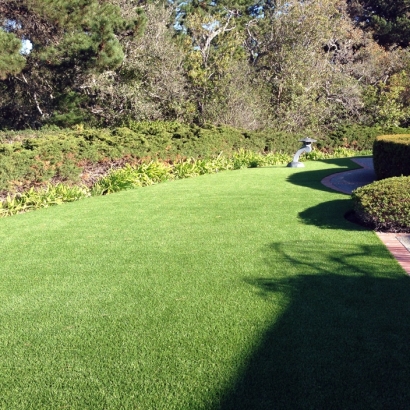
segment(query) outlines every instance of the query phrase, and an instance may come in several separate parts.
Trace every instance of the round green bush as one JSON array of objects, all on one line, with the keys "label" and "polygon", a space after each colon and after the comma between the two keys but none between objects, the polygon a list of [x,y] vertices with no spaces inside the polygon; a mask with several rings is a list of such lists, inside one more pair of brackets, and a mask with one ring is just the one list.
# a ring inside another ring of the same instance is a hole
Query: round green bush
[{"label": "round green bush", "polygon": [[381,180],[375,182],[357,189],[352,193],[352,197],[354,204],[354,211],[361,222],[379,231],[400,232],[410,232],[410,176],[406,177],[394,177]]}]

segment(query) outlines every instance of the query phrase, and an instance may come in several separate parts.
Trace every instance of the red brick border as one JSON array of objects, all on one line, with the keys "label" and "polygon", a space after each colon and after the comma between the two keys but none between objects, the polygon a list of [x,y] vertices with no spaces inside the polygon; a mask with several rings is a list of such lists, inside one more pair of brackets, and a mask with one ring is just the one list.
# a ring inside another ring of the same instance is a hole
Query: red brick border
[{"label": "red brick border", "polygon": [[409,276],[410,274],[410,253],[407,249],[397,238],[401,234],[378,232],[376,232],[377,235],[383,243],[402,267]]}]

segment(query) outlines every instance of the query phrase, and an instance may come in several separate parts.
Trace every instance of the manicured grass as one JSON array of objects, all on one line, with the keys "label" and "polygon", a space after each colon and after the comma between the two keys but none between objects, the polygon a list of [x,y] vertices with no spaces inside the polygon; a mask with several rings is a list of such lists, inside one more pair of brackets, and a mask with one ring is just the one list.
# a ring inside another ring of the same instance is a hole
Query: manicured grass
[{"label": "manicured grass", "polygon": [[246,169],[182,180],[85,200],[0,220],[1,260],[0,274],[1,320],[0,345],[0,409],[192,409],[405,408],[409,402],[410,352],[407,345],[410,332],[410,280],[373,233],[348,222],[342,216],[352,205],[349,196],[333,192],[319,184],[322,177],[354,164],[347,159],[308,163],[303,170],[280,167]]}]

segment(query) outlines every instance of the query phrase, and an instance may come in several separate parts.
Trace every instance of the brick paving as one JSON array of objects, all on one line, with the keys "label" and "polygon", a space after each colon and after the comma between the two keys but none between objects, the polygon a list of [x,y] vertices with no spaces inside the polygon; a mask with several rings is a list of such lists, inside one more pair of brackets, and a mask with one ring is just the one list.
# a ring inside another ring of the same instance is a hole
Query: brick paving
[{"label": "brick paving", "polygon": [[[363,168],[336,173],[328,176],[320,182],[327,187],[346,194],[350,194],[355,189],[373,182],[376,178],[374,172],[372,158],[357,158],[351,159]],[[375,232],[382,242],[408,275],[410,275],[410,251],[402,242],[407,243],[403,239],[408,239],[409,235],[393,233]]]},{"label": "brick paving", "polygon": [[410,275],[410,253],[408,249],[399,241],[400,236],[405,234],[386,233],[382,232],[375,232],[379,238],[402,267],[406,273]]}]

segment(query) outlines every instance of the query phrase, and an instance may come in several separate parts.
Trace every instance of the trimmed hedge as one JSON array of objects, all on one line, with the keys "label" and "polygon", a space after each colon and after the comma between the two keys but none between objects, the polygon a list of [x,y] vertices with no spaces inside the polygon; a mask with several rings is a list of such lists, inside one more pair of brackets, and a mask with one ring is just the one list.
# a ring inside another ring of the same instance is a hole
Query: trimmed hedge
[{"label": "trimmed hedge", "polygon": [[378,179],[381,179],[398,176],[410,176],[410,134],[405,135],[385,135],[377,137],[373,146],[373,157],[375,172]]},{"label": "trimmed hedge", "polygon": [[257,152],[294,152],[301,144],[297,141],[303,136],[277,133],[267,130],[263,132],[247,132],[223,126],[219,127],[213,126],[201,127],[173,122],[139,122],[112,129],[43,130],[38,132],[14,132],[0,133],[0,191],[13,192],[23,190],[30,186],[43,185],[47,182],[54,180],[77,183],[84,168],[92,164],[101,163],[106,169],[112,161],[120,161],[132,163],[159,159],[172,162],[185,158],[208,158],[223,153],[229,156],[240,148]]},{"label": "trimmed hedge", "polygon": [[[331,148],[341,147],[352,148],[358,150],[363,150],[372,149],[375,138],[385,133],[396,134],[406,134],[410,131],[406,128],[395,127],[388,129],[383,129],[379,127],[370,127],[359,125],[350,125],[348,126],[340,127],[324,138],[323,144],[327,147],[333,147]],[[320,143],[318,140],[318,148]]]},{"label": "trimmed hedge", "polygon": [[[308,134],[288,134],[267,129],[253,132],[235,129],[230,127],[209,125],[202,127],[174,122],[157,122],[130,122],[123,126],[112,129],[85,129],[80,126],[75,129],[63,130],[52,128],[46,128],[39,131],[0,132],[0,194],[21,192],[32,186],[43,186],[48,182],[58,182],[77,183],[81,181],[88,184],[93,181],[85,175],[91,170],[95,174],[95,168],[100,166],[100,175],[113,166],[121,166],[125,163],[133,164],[160,159],[164,161],[173,162],[186,158],[209,158],[222,153],[228,157],[240,149],[261,153],[266,152],[282,153],[293,155],[302,144],[298,141]],[[316,147],[326,153],[332,153],[336,147],[347,147],[359,149],[371,149],[375,134],[381,132],[379,128],[347,127],[326,137],[312,135],[317,140]]]},{"label": "trimmed hedge", "polygon": [[352,196],[355,214],[362,222],[370,227],[379,231],[400,232],[410,232],[410,176],[405,177],[394,177],[376,181],[371,184],[364,186],[353,191]]}]

